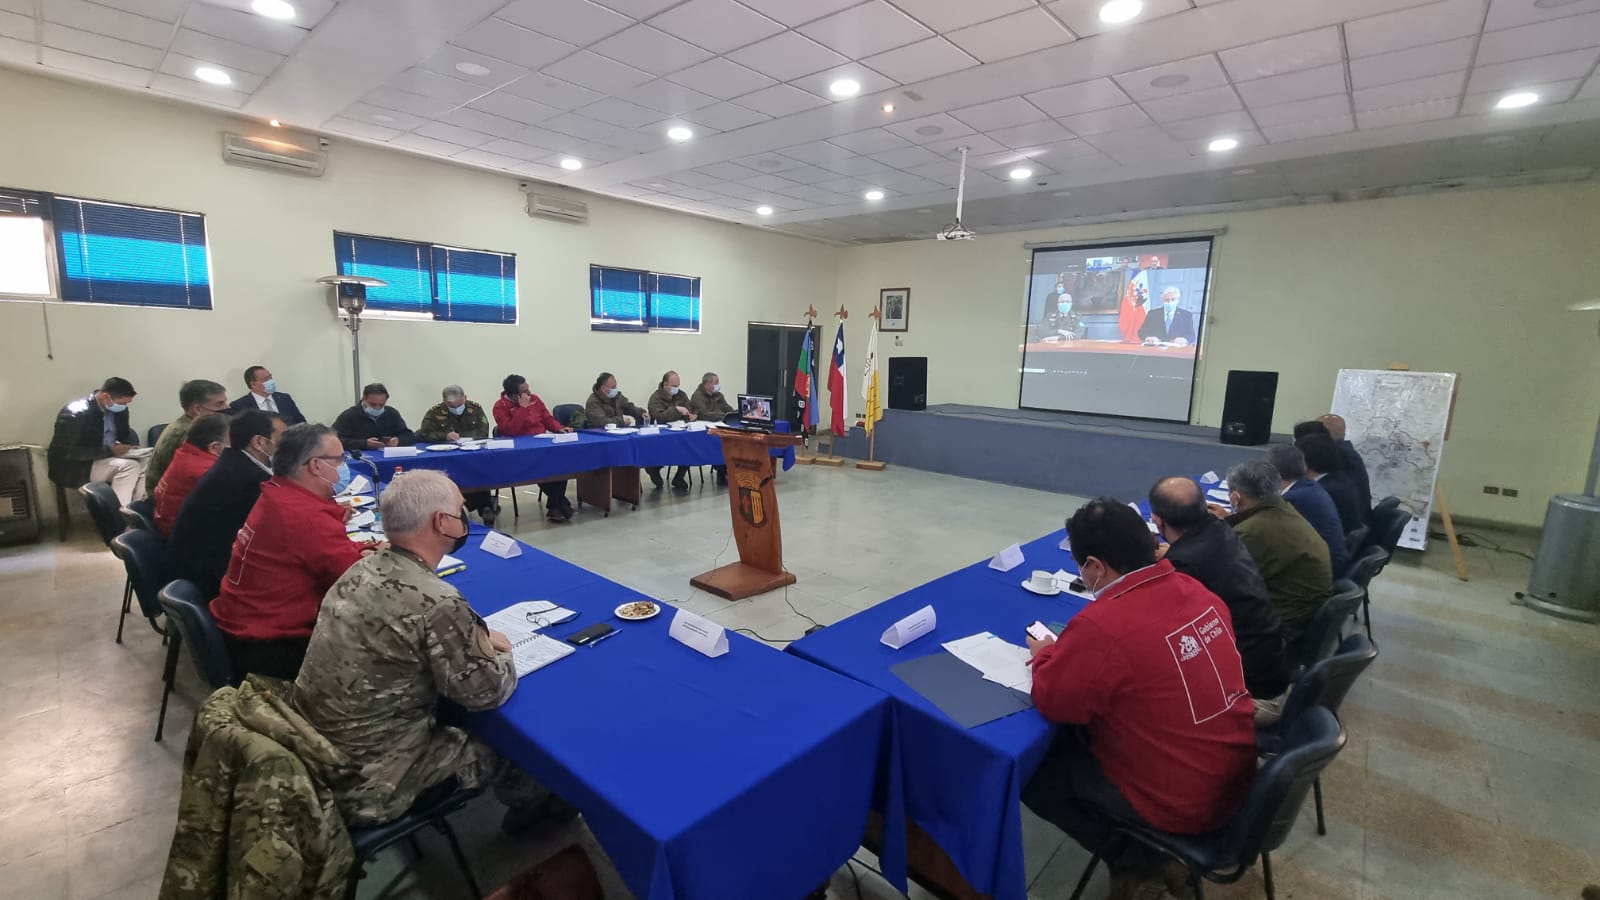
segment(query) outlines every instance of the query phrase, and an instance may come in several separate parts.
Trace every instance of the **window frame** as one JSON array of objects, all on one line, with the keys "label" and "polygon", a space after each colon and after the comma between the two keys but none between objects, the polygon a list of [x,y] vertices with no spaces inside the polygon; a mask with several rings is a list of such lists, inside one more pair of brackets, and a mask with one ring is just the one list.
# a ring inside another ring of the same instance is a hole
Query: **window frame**
[{"label": "window frame", "polygon": [[[703,311],[702,277],[629,267],[590,263],[590,330],[604,332],[681,334],[699,335],[703,332]],[[642,298],[641,321],[637,323],[626,321],[609,321],[595,317],[595,274],[597,270],[602,273],[609,272],[628,273],[642,276]],[[692,299],[695,309],[692,328],[678,328],[659,326],[652,323],[658,320],[654,302],[662,277],[686,280],[694,287]]]},{"label": "window frame", "polygon": [[40,219],[42,224],[43,258],[46,272],[47,294],[37,294],[0,291],[0,300],[10,300],[30,302],[60,302],[60,277],[51,200],[51,195],[45,192],[0,187],[0,195],[15,195],[33,200],[40,206],[40,214],[34,217],[21,212],[13,213],[0,209],[0,218]]},{"label": "window frame", "polygon": [[[335,229],[332,233],[335,253],[335,270],[341,275],[350,274],[343,271],[339,248],[339,241],[365,239],[408,245],[422,255],[426,262],[429,288],[429,302],[427,311],[390,310],[367,308],[361,315],[363,319],[422,322],[442,322],[460,325],[519,325],[521,320],[520,307],[520,283],[516,253],[427,241]],[[488,321],[449,317],[444,310],[450,305],[440,298],[440,274],[434,261],[436,251],[480,254],[510,259],[512,268],[511,315],[510,320]],[[347,314],[341,309],[338,316],[347,319]]]}]

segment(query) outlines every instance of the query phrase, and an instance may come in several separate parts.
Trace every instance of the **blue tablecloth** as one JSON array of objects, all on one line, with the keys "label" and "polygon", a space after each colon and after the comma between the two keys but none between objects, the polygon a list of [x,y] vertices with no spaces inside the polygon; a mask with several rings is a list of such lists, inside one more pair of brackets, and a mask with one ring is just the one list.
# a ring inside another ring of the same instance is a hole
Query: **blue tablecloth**
[{"label": "blue tablecloth", "polygon": [[[787,647],[789,652],[890,694],[895,745],[885,752],[897,759],[901,785],[884,789],[885,839],[881,859],[886,876],[899,889],[906,890],[905,838],[896,825],[909,816],[949,854],[965,879],[979,892],[1004,900],[1026,900],[1019,792],[1039,766],[1056,730],[1034,708],[970,729],[964,729],[890,671],[891,665],[942,651],[940,644],[986,630],[1023,645],[1025,627],[1034,621],[1064,622],[1084,607],[1087,601],[1064,593],[1054,597],[1038,597],[1019,586],[1034,569],[1078,571],[1068,552],[1058,547],[1065,535],[1062,529],[1024,545],[1025,562],[1007,573],[989,569],[987,560],[946,575],[801,639]],[[931,603],[937,614],[937,629],[901,650],[892,650],[880,642],[881,633],[896,621]],[[891,806],[896,796],[904,797],[901,809]]]},{"label": "blue tablecloth", "polygon": [[478,549],[485,529],[475,527],[468,547],[458,553],[468,567],[449,579],[483,615],[521,600],[548,599],[580,612],[578,619],[547,631],[558,638],[605,620],[622,632],[526,676],[505,707],[473,716],[471,729],[529,774],[579,807],[631,891],[642,900],[743,900],[760,897],[802,897],[827,879],[858,848],[875,785],[897,784],[895,775],[876,771],[881,748],[890,744],[887,698],[877,691],[730,632],[730,653],[711,659],[667,637],[673,608],[646,622],[622,622],[613,616],[614,607],[641,595],[525,544],[520,557],[505,561]]}]

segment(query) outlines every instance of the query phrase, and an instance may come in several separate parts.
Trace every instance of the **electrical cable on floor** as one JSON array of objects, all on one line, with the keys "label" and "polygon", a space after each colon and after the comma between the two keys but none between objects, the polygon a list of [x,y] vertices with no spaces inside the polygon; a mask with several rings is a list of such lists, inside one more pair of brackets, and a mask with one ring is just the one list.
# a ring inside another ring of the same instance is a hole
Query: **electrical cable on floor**
[{"label": "electrical cable on floor", "polygon": [[[1525,551],[1507,548],[1485,537],[1467,532],[1457,532],[1457,543],[1464,548],[1473,548],[1484,549],[1494,552],[1522,557],[1531,561],[1535,560],[1535,556]],[[1449,537],[1445,532],[1429,530],[1429,539],[1444,540]]]}]

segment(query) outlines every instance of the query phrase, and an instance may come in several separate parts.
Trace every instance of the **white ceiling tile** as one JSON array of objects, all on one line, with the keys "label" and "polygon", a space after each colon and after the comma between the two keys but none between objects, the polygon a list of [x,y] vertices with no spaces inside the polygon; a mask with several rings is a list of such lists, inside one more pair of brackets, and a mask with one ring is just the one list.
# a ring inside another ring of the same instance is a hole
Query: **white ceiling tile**
[{"label": "white ceiling tile", "polygon": [[451,43],[497,59],[513,62],[531,69],[536,69],[555,61],[575,50],[573,45],[549,36],[497,18],[492,18],[480,23],[459,36]]},{"label": "white ceiling tile", "polygon": [[539,73],[535,73],[499,89],[503,92],[561,110],[571,110],[600,99],[604,94]]},{"label": "white ceiling tile", "polygon": [[635,67],[659,76],[681,69],[710,58],[712,53],[646,25],[639,24],[590,46],[591,51],[620,62],[625,61]]},{"label": "white ceiling tile", "polygon": [[864,156],[858,156],[826,163],[826,167],[843,175],[866,179],[875,179],[885,173],[895,171],[895,168]]},{"label": "white ceiling tile", "polygon": [[404,133],[397,129],[387,127],[368,121],[336,117],[324,122],[321,128],[336,135],[343,135],[381,141],[388,141]]},{"label": "white ceiling tile", "polygon": [[496,17],[578,46],[585,46],[599,39],[622,30],[632,24],[629,18],[585,0],[516,0],[496,13]]},{"label": "white ceiling tile", "polygon": [[869,57],[862,61],[868,66],[903,84],[909,84],[979,65],[978,61],[943,37],[935,37]]},{"label": "white ceiling tile", "polygon": [[603,5],[633,18],[642,20],[656,14],[680,1],[681,0],[597,0]]},{"label": "white ceiling tile", "polygon": [[1241,133],[1254,130],[1255,125],[1250,116],[1241,110],[1211,116],[1168,123],[1161,126],[1169,135],[1181,141],[1190,141],[1205,138],[1232,137]]},{"label": "white ceiling tile", "polygon": [[[38,51],[45,67],[89,76],[114,84],[143,87],[150,78],[150,70],[45,47]],[[19,61],[31,66],[35,57],[35,48],[32,42],[25,43],[16,41],[25,51],[25,56],[19,57]]]},{"label": "white ceiling tile", "polygon": [[1493,90],[1515,89],[1527,84],[1548,83],[1587,77],[1600,59],[1600,49],[1586,49],[1491,65],[1478,65],[1472,71],[1466,90],[1471,93]]},{"label": "white ceiling tile", "polygon": [[43,20],[165,49],[172,37],[172,27],[170,23],[112,9],[82,0],[42,0]]},{"label": "white ceiling tile", "polygon": [[849,62],[847,58],[796,32],[788,31],[728,54],[727,58],[778,80],[786,81]]},{"label": "white ceiling tile", "polygon": [[410,130],[422,124],[425,120],[418,116],[391,108],[380,107],[364,102],[357,102],[344,110],[339,116],[347,121],[367,122],[379,127],[397,130],[402,132]]},{"label": "white ceiling tile", "polygon": [[699,125],[719,131],[731,131],[764,121],[769,120],[769,116],[732,103],[721,103],[684,114],[682,118]]},{"label": "white ceiling tile", "polygon": [[[185,12],[185,8],[190,5],[189,0],[97,0],[101,5],[170,23],[176,23]],[[20,11],[24,6],[31,12],[35,0],[9,0]],[[0,1],[0,6],[8,5]]]},{"label": "white ceiling tile", "polygon": [[851,59],[858,59],[930,37],[932,32],[883,0],[870,1],[800,27],[801,32]]},{"label": "white ceiling tile", "polygon": [[910,167],[907,171],[918,176],[948,188],[952,188],[956,186],[958,178],[958,165],[948,159],[935,163],[931,163]]},{"label": "white ceiling tile", "polygon": [[1351,108],[1347,95],[1339,94],[1282,104],[1258,107],[1252,107],[1251,112],[1256,123],[1264,127],[1269,126],[1286,125],[1341,116],[1348,118]]},{"label": "white ceiling tile", "polygon": [[[571,135],[589,141],[602,140],[620,130],[618,127],[589,118],[576,113],[568,112],[546,120],[537,127]],[[522,138],[528,142],[538,144],[534,140]]]},{"label": "white ceiling tile", "polygon": [[[160,71],[181,80],[191,81],[203,87],[214,87],[223,92],[238,92],[247,96],[258,88],[263,80],[261,76],[229,66],[214,60],[202,60],[173,51],[168,53],[163,60]],[[224,88],[203,83],[194,78],[194,71],[202,65],[221,65],[230,75],[232,79],[231,85]],[[174,87],[172,92],[184,96],[192,96]],[[199,92],[200,96],[209,96],[204,92]]]},{"label": "white ceiling tile", "polygon": [[310,32],[308,28],[291,21],[277,21],[237,9],[205,3],[191,3],[183,16],[184,27],[250,46],[286,55],[292,53]]},{"label": "white ceiling tile", "polygon": [[1124,105],[1131,102],[1127,95],[1108,77],[1061,86],[1025,95],[1026,99],[1034,105],[1049,114],[1058,118],[1084,112]]},{"label": "white ceiling tile", "polygon": [[649,24],[685,40],[720,54],[751,43],[784,30],[782,25],[732,0],[690,0],[651,19]]},{"label": "white ceiling tile", "polygon": [[493,153],[480,148],[461,151],[450,157],[456,161],[472,165],[483,166],[503,170],[515,170],[526,161],[519,158]]},{"label": "white ceiling tile", "polygon": [[[1573,98],[1578,89],[1583,83],[1583,79],[1571,79],[1564,81],[1523,85],[1518,87],[1537,93],[1540,98],[1539,105],[1544,106],[1565,102]],[[1473,115],[1493,114],[1511,119],[1518,111],[1500,111],[1495,106],[1504,94],[1500,89],[1482,93],[1470,93],[1464,98],[1460,112],[1462,116]]]},{"label": "white ceiling tile", "polygon": [[912,146],[909,142],[884,128],[874,128],[837,136],[830,138],[829,142],[853,152],[863,154],[875,154],[887,151]]},{"label": "white ceiling tile", "polygon": [[1523,0],[1491,0],[1489,11],[1485,25],[1486,30],[1492,31],[1549,19],[1600,11],[1600,0],[1577,0],[1540,4]]},{"label": "white ceiling tile", "polygon": [[1358,113],[1445,99],[1453,100],[1462,94],[1465,80],[1465,73],[1458,72],[1395,83],[1353,92],[1354,107]]},{"label": "white ceiling tile", "polygon": [[[633,156],[634,152],[603,143],[588,143],[567,154],[561,154],[576,156],[587,164],[600,164],[613,162]],[[560,162],[560,154],[551,164],[559,166]]]},{"label": "white ceiling tile", "polygon": [[1012,148],[1018,148],[1061,141],[1073,137],[1064,127],[1051,119],[1010,128],[991,131],[987,135],[1002,145]]},{"label": "white ceiling tile", "polygon": [[1167,97],[1146,100],[1141,105],[1147,114],[1157,122],[1172,122],[1212,115],[1240,109],[1242,105],[1232,87],[1224,86]]},{"label": "white ceiling tile", "polygon": [[746,5],[790,27],[794,27],[823,17],[856,4],[860,0],[807,0],[800,2],[793,0],[740,0]]},{"label": "white ceiling tile", "polygon": [[798,167],[784,170],[783,174],[785,178],[803,184],[813,184],[833,178],[832,172],[810,164],[803,164]]},{"label": "white ceiling tile", "polygon": [[448,124],[478,131],[502,138],[510,138],[521,132],[527,124],[467,107],[463,107],[446,114],[439,120]]},{"label": "white ceiling tile", "polygon": [[1481,39],[1474,64],[1479,66],[1591,47],[1600,46],[1600,12],[1541,22],[1484,34]]},{"label": "white ceiling tile", "polygon": [[471,129],[436,121],[426,123],[414,130],[413,134],[466,147],[480,147],[497,139],[497,136]]},{"label": "white ceiling tile", "polygon": [[439,156],[449,157],[469,149],[467,146],[433,138],[414,133],[401,135],[390,142],[394,145],[419,152]]},{"label": "white ceiling tile", "polygon": [[886,125],[887,129],[914,144],[926,144],[974,133],[973,129],[947,114],[940,113]]},{"label": "white ceiling tile", "polygon": [[1086,141],[1100,150],[1115,155],[1141,149],[1147,150],[1153,155],[1160,153],[1170,153],[1173,148],[1181,148],[1181,144],[1166,134],[1158,127],[1152,125],[1143,127],[1099,134],[1088,137]]},{"label": "white ceiling tile", "polygon": [[814,186],[815,189],[837,193],[848,193],[862,190],[870,186],[870,182],[863,179],[852,177],[839,177],[831,180],[819,183]]},{"label": "white ceiling tile", "polygon": [[1351,58],[1373,55],[1477,34],[1483,19],[1485,0],[1442,0],[1434,3],[1352,21],[1345,24],[1346,44]]},{"label": "white ceiling tile", "polygon": [[[36,40],[36,18],[32,15],[27,15],[0,9],[0,35],[14,40],[26,42],[30,44]],[[34,55],[30,47],[25,55],[31,60]]]},{"label": "white ceiling tile", "polygon": [[715,58],[673,74],[668,79],[714,97],[725,100],[773,85],[775,80],[724,58]]},{"label": "white ceiling tile", "polygon": [[702,174],[728,181],[743,181],[761,174],[755,170],[738,164],[725,162],[699,167],[696,171]]},{"label": "white ceiling tile", "polygon": [[[665,182],[665,190],[672,191],[679,185],[694,187],[709,188],[717,187],[727,180],[693,171],[684,171],[671,174],[670,181]],[[661,182],[660,178],[652,181]]]},{"label": "white ceiling tile", "polygon": [[227,107],[236,109],[242,106],[248,98],[248,93],[241,91],[207,84],[188,78],[167,73],[158,75],[151,81],[151,89],[173,96],[199,101],[210,105]]},{"label": "white ceiling tile", "polygon": [[[529,70],[522,66],[454,45],[448,44],[417,64],[418,68],[477,85],[483,90],[493,89],[529,74]],[[482,67],[489,70],[485,75],[472,75],[457,69],[458,65]]]},{"label": "white ceiling tile", "polygon": [[947,159],[959,159],[961,148],[965,147],[971,155],[1002,151],[1008,149],[987,136],[975,133],[951,137],[937,136],[932,140],[924,144],[924,148]]},{"label": "white ceiling tile", "polygon": [[475,99],[469,106],[474,109],[519,122],[525,125],[538,123],[559,113],[556,108],[519,97],[502,90]]},{"label": "white ceiling tile", "polygon": [[517,158],[532,161],[545,158],[553,151],[568,151],[582,145],[582,141],[566,135],[558,135],[553,132],[539,131],[531,133],[525,131],[522,136],[540,139],[533,141],[518,139],[499,140],[483,145],[484,150]]},{"label": "white ceiling tile", "polygon": [[904,168],[938,161],[942,158],[923,147],[912,145],[897,149],[872,154],[872,158],[887,165],[897,168]]},{"label": "white ceiling tile", "polygon": [[780,84],[741,96],[737,100],[738,104],[773,117],[780,117],[827,104],[829,101],[787,84]]},{"label": "white ceiling tile", "polygon": [[222,66],[231,72],[246,71],[262,76],[270,75],[284,59],[284,55],[258,49],[182,27],[172,45],[172,51],[199,60]]},{"label": "white ceiling tile", "polygon": [[621,98],[668,115],[676,115],[717,103],[717,99],[669,81],[658,79],[631,89],[623,94]]},{"label": "white ceiling tile", "polygon": [[1351,60],[1349,66],[1352,87],[1358,90],[1390,83],[1466,69],[1470,65],[1477,42],[1476,38],[1468,37]]},{"label": "white ceiling tile", "polygon": [[1033,8],[952,32],[946,36],[965,51],[984,62],[993,62],[1069,42],[1074,38],[1060,23],[1041,8]]},{"label": "white ceiling tile", "polygon": [[652,152],[666,148],[674,143],[666,136],[664,127],[653,127],[641,130],[627,131],[620,131],[605,138],[606,144],[640,153]]},{"label": "white ceiling tile", "polygon": [[1219,52],[1220,59],[1232,79],[1241,81],[1283,74],[1340,62],[1344,58],[1338,28],[1329,27],[1260,42]]},{"label": "white ceiling tile", "polygon": [[740,164],[754,169],[767,175],[804,167],[804,164],[776,153],[765,153],[743,158],[735,161]]},{"label": "white ceiling tile", "polygon": [[[77,54],[101,59],[145,70],[152,70],[158,66],[165,53],[159,49],[65,26],[47,22],[43,24],[42,41],[44,46]],[[30,19],[26,21],[31,30],[34,21]]]},{"label": "white ceiling tile", "polygon": [[829,96],[829,86],[837,80],[845,78],[856,80],[860,85],[860,95],[867,96],[896,87],[896,82],[858,63],[851,63],[791,81],[794,86],[823,97]]},{"label": "white ceiling tile", "polygon": [[1152,124],[1151,120],[1137,106],[1127,105],[1062,117],[1059,121],[1075,134],[1084,137],[1110,132],[1131,129]]},{"label": "white ceiling tile", "polygon": [[[1236,140],[1240,149],[1262,145],[1266,143],[1265,139],[1253,129],[1242,129],[1226,135]],[[1209,144],[1215,138],[1210,135],[1180,143],[1189,155],[1196,156],[1206,155],[1210,157]]]},{"label": "white ceiling tile", "polygon": [[1349,132],[1356,128],[1350,112],[1347,111],[1331,116],[1271,126],[1263,125],[1262,131],[1267,140],[1273,143],[1284,143]]},{"label": "white ceiling tile", "polygon": [[1120,87],[1136,101],[1140,101],[1221,86],[1229,82],[1215,55],[1203,55],[1113,76]]},{"label": "white ceiling tile", "polygon": [[651,74],[586,50],[574,54],[545,67],[542,71],[554,77],[607,94],[617,94],[650,80]]},{"label": "white ceiling tile", "polygon": [[1058,17],[1080,38],[1102,33],[1109,33],[1135,28],[1148,21],[1191,9],[1188,0],[1145,0],[1140,13],[1135,21],[1121,25],[1106,24],[1099,17],[1099,11],[1104,4],[1104,0],[1058,0],[1046,4],[1047,8]]},{"label": "white ceiling tile", "polygon": [[388,83],[390,87],[427,97],[448,101],[453,105],[463,104],[487,92],[483,86],[423,69],[411,68],[391,78]]},{"label": "white ceiling tile", "polygon": [[364,100],[371,105],[389,110],[401,111],[427,119],[435,118],[447,112],[457,104],[447,100],[419,95],[407,91],[391,88],[378,88],[365,95]]},{"label": "white ceiling tile", "polygon": [[944,33],[1034,6],[1034,0],[982,0],[978,3],[971,0],[891,0],[895,5],[936,32]]},{"label": "white ceiling tile", "polygon": [[815,141],[811,143],[785,148],[780,151],[783,155],[800,161],[817,165],[822,165],[837,160],[844,159],[854,156],[852,152],[824,141]]},{"label": "white ceiling tile", "polygon": [[662,120],[664,116],[661,112],[614,97],[604,99],[577,110],[577,114],[628,129],[637,129]]},{"label": "white ceiling tile", "polygon": [[1357,111],[1357,123],[1361,131],[1449,118],[1455,116],[1458,102],[1456,98],[1443,98],[1417,103]]},{"label": "white ceiling tile", "polygon": [[1048,117],[1036,107],[1020,97],[1013,97],[951,111],[951,115],[980,132],[987,132],[1043,120]]},{"label": "white ceiling tile", "polygon": [[1237,84],[1236,89],[1247,105],[1252,106],[1283,103],[1346,92],[1346,86],[1344,66],[1339,64],[1316,68]]}]

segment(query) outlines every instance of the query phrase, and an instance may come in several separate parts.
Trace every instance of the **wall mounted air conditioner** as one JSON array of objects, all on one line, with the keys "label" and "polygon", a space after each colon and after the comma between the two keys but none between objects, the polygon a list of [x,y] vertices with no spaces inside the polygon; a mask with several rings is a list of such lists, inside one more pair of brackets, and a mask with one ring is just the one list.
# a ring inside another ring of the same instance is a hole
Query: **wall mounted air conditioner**
[{"label": "wall mounted air conditioner", "polygon": [[543,218],[576,224],[588,224],[588,207],[584,202],[533,193],[527,193],[526,210],[530,217]]},{"label": "wall mounted air conditioner", "polygon": [[268,169],[313,177],[320,177],[326,169],[327,153],[316,138],[304,139],[312,146],[303,146],[299,143],[267,138],[224,132],[222,136],[222,155],[225,163]]}]

